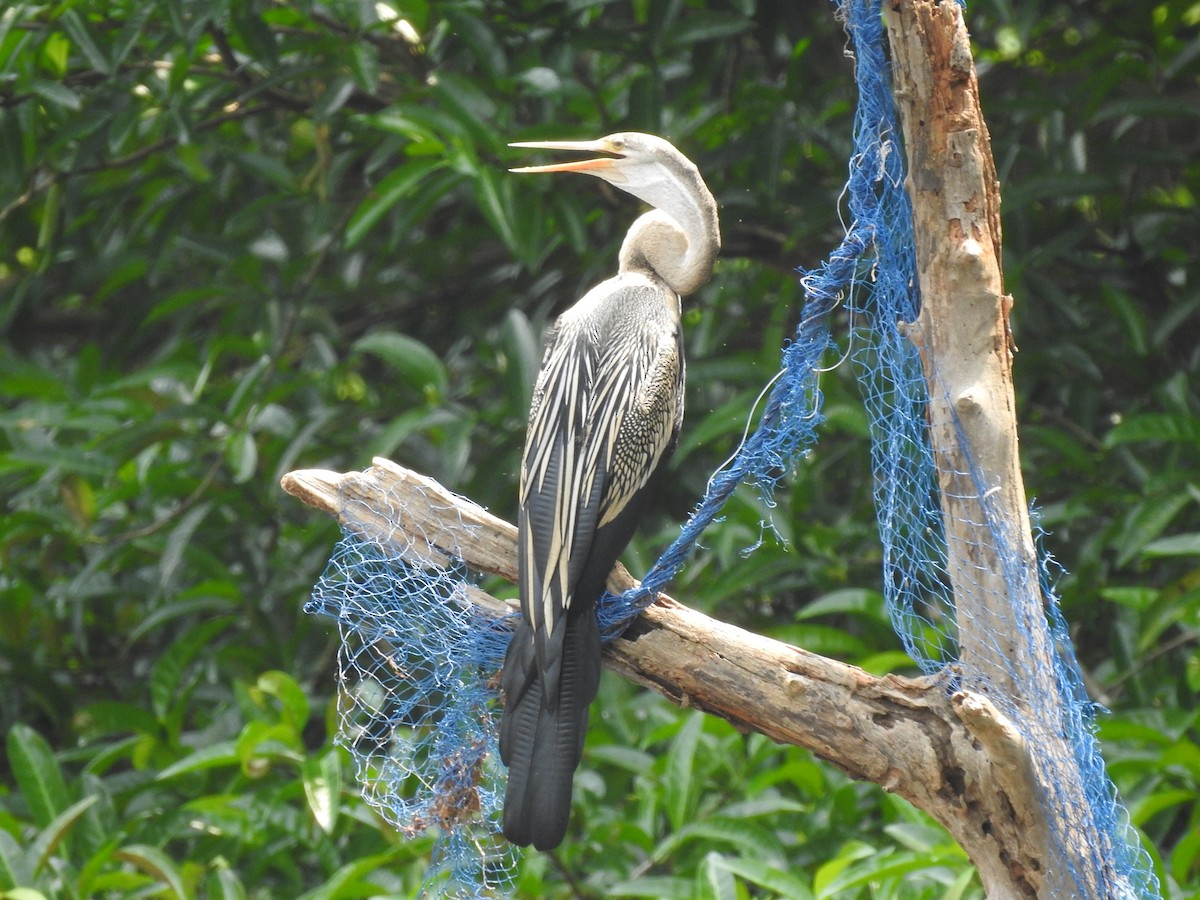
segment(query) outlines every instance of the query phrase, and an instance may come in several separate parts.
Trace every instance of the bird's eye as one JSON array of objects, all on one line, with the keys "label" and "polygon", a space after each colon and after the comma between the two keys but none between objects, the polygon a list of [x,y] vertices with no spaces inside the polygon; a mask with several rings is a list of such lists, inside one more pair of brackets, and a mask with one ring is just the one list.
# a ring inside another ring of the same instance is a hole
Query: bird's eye
[{"label": "bird's eye", "polygon": [[610,144],[613,150],[620,151],[624,149],[625,145],[625,140],[622,138],[615,138],[611,140]]}]

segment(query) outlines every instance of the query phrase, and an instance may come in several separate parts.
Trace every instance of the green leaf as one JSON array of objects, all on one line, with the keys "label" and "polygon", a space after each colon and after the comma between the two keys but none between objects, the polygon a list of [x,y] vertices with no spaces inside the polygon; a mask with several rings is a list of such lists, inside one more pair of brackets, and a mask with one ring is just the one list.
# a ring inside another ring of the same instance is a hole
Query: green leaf
[{"label": "green leaf", "polygon": [[475,10],[454,5],[442,7],[442,12],[453,26],[457,36],[468,46],[490,80],[496,80],[506,76],[507,62],[502,43],[491,29],[488,19],[480,16]]},{"label": "green leaf", "polygon": [[290,192],[295,191],[299,188],[296,179],[291,169],[279,158],[251,150],[246,150],[233,155],[236,160],[246,171],[283,191]]},{"label": "green leaf", "polygon": [[501,330],[501,344],[504,354],[503,368],[505,372],[510,402],[513,409],[528,409],[531,401],[533,387],[541,360],[541,342],[535,333],[527,316],[520,309],[510,309],[506,314]]},{"label": "green leaf", "polygon": [[57,227],[63,191],[61,182],[55,181],[50,186],[46,193],[36,244],[37,249],[43,252],[50,249]]},{"label": "green leaf", "polygon": [[445,166],[444,159],[421,159],[409,162],[392,172],[379,183],[358,207],[350,219],[345,232],[345,247],[348,251],[365,238],[384,215],[401,201],[406,201],[415,193],[417,188],[427,177]]},{"label": "green leaf", "polygon": [[100,799],[99,795],[92,794],[73,804],[61,813],[45,828],[38,835],[31,846],[30,851],[35,861],[35,874],[43,869],[56,849],[88,809]]},{"label": "green leaf", "polygon": [[771,637],[822,655],[846,659],[857,659],[864,655],[866,648],[864,641],[856,636],[842,629],[828,626],[796,623],[797,624],[780,626],[767,630]]},{"label": "green leaf", "polygon": [[676,27],[672,27],[667,34],[672,44],[682,45],[728,39],[748,31],[755,26],[752,19],[732,14],[698,12],[687,16]]},{"label": "green leaf", "polygon": [[527,263],[531,261],[527,248],[518,238],[514,229],[510,212],[514,202],[512,182],[507,173],[501,173],[482,166],[475,173],[476,198],[483,213],[510,251]]},{"label": "green leaf", "polygon": [[692,900],[695,896],[695,886],[690,879],[666,876],[643,876],[611,885],[605,893],[610,897],[630,897],[661,898],[661,900]]},{"label": "green leaf", "polygon": [[814,896],[813,890],[807,881],[789,872],[786,868],[770,865],[752,858],[720,856],[714,863],[742,879],[761,888],[777,893],[792,900],[811,900]]},{"label": "green leaf", "polygon": [[1148,351],[1145,314],[1133,296],[1106,283],[1101,292],[1107,306],[1117,320],[1121,322],[1132,351],[1139,356],[1145,356]]},{"label": "green leaf", "polygon": [[544,66],[535,66],[524,71],[518,76],[518,80],[525,84],[536,94],[543,96],[551,96],[559,93],[562,89],[562,80],[554,69]]},{"label": "green leaf", "polygon": [[214,638],[229,627],[232,620],[228,617],[220,617],[198,624],[174,641],[171,645],[158,659],[151,671],[149,684],[152,707],[160,721],[165,720],[177,695],[183,690],[183,677],[186,670],[201,653],[213,651],[211,645]]},{"label": "green leaf", "polygon": [[160,771],[157,775],[157,780],[166,780],[182,774],[204,770],[238,765],[240,762],[235,741],[220,741],[200,748],[173,763]]},{"label": "green leaf", "polygon": [[1151,496],[1134,506],[1125,518],[1121,531],[1114,540],[1118,550],[1117,565],[1123,567],[1141,554],[1148,543],[1159,536],[1189,501],[1187,494],[1180,492],[1161,496]]},{"label": "green leaf", "polygon": [[1189,879],[1194,873],[1200,858],[1200,829],[1193,828],[1181,838],[1172,851],[1170,859],[1171,873],[1175,880],[1181,884],[1188,883]]},{"label": "green leaf", "polygon": [[233,13],[231,20],[236,29],[235,33],[245,44],[247,50],[255,57],[274,63],[278,60],[278,48],[276,42],[276,35],[263,19],[260,10],[243,4],[233,4],[230,8]]},{"label": "green leaf", "polygon": [[712,816],[685,823],[683,827],[673,831],[652,851],[651,858],[657,862],[664,863],[680,852],[680,848],[689,843],[695,843],[700,846],[728,845],[738,850],[741,857],[755,860],[779,868],[787,865],[786,853],[780,841],[771,830],[745,818],[737,818],[726,816]]},{"label": "green leaf", "polygon": [[825,615],[857,615],[876,622],[887,623],[889,620],[884,597],[879,591],[862,588],[846,588],[829,593],[805,605],[796,615],[796,620],[803,620]]},{"label": "green leaf", "polygon": [[262,355],[248,368],[239,372],[236,387],[225,405],[225,412],[228,419],[235,420],[247,412],[247,408],[253,405],[258,387],[263,377],[272,365],[270,357]]},{"label": "green leaf", "polygon": [[206,897],[210,900],[244,900],[247,896],[245,888],[234,871],[222,866],[210,874],[206,881]]},{"label": "green leaf", "polygon": [[1155,792],[1130,804],[1129,809],[1131,822],[1140,828],[1144,828],[1151,818],[1160,813],[1193,803],[1197,799],[1195,790],[1175,789],[1168,789]]},{"label": "green leaf", "polygon": [[906,670],[915,670],[919,668],[918,664],[905,651],[884,651],[859,658],[854,661],[856,665],[871,674],[881,676],[891,673],[896,673]]},{"label": "green leaf", "polygon": [[156,11],[154,4],[134,4],[131,8],[125,11],[123,25],[117,38],[113,45],[111,66],[114,70],[124,62],[127,56],[134,47],[145,26],[152,18]]},{"label": "green leaf", "polygon": [[1127,587],[1116,586],[1103,588],[1100,592],[1100,596],[1107,600],[1140,612],[1144,612],[1150,609],[1160,596],[1161,592],[1157,588],[1134,586]]},{"label": "green leaf", "polygon": [[171,531],[164,546],[159,563],[159,572],[160,582],[164,587],[172,584],[186,552],[192,541],[196,531],[211,509],[210,503],[201,503],[185,513]]},{"label": "green leaf", "polygon": [[7,890],[33,881],[33,868],[25,851],[19,843],[5,829],[0,829],[0,890]]},{"label": "green leaf", "polygon": [[399,447],[408,439],[438,421],[437,415],[423,407],[404,411],[396,416],[379,430],[367,445],[364,456],[371,458],[377,456],[394,457]]},{"label": "green leaf", "polygon": [[60,19],[73,43],[84,55],[93,69],[106,75],[112,75],[112,65],[93,39],[84,21],[74,9],[67,8],[61,15]]},{"label": "green leaf", "polygon": [[255,688],[280,700],[283,722],[297,733],[302,731],[308,720],[310,712],[308,697],[296,681],[287,673],[279,671],[269,671],[259,676]]},{"label": "green leaf", "polygon": [[342,784],[340,759],[336,750],[330,749],[316,756],[310,756],[305,759],[302,773],[305,795],[311,812],[320,828],[327,834],[332,834],[337,822]]},{"label": "green leaf", "polygon": [[41,80],[36,80],[30,84],[30,91],[52,104],[74,111],[82,110],[82,100],[76,92],[61,83]]},{"label": "green leaf", "polygon": [[[71,45],[70,40],[63,33],[55,31],[49,34],[40,49],[40,61],[42,68],[55,78],[60,79],[67,74]],[[0,25],[0,40],[7,29]],[[11,16],[10,21],[15,23],[17,16]]]},{"label": "green leaf", "polygon": [[603,763],[636,774],[649,770],[653,766],[654,758],[651,754],[630,747],[613,744],[605,744],[588,748],[589,759],[598,764]]},{"label": "green leaf", "polygon": [[258,463],[258,451],[254,436],[247,430],[238,430],[227,435],[224,444],[224,449],[226,462],[232,474],[232,479],[235,484],[243,484],[250,480],[256,474]]},{"label": "green leaf", "polygon": [[683,456],[698,448],[705,447],[721,439],[739,439],[746,430],[748,425],[753,426],[753,422],[747,423],[747,411],[753,403],[759,391],[745,391],[727,401],[700,420],[690,425],[682,437],[679,452]]},{"label": "green leaf", "polygon": [[819,866],[813,880],[813,889],[817,896],[822,898],[838,896],[829,890],[841,874],[859,860],[876,854],[875,848],[860,841],[852,841],[841,848],[835,856]]},{"label": "green leaf", "polygon": [[385,868],[393,863],[393,854],[385,853],[360,858],[342,866],[318,888],[301,895],[297,900],[338,900],[343,897],[374,896],[378,894],[378,889],[368,881],[368,877],[378,869]]},{"label": "green leaf", "polygon": [[927,871],[935,864],[941,861],[940,857],[928,854],[910,853],[884,853],[869,855],[859,862],[845,869],[834,879],[827,884],[824,890],[817,896],[833,898],[848,896],[854,889],[889,879],[901,877],[910,873]]},{"label": "green leaf", "polygon": [[667,813],[673,828],[680,829],[688,822],[693,810],[698,786],[694,782],[692,777],[696,752],[705,715],[697,711],[687,716],[668,753],[665,777],[664,798]]},{"label": "green leaf", "polygon": [[183,144],[178,147],[172,157],[172,163],[193,181],[199,184],[209,183],[212,179],[212,171],[208,168],[201,149],[194,144]]},{"label": "green leaf", "polygon": [[403,0],[395,4],[419,35],[430,27],[430,17],[429,0]]},{"label": "green leaf", "polygon": [[737,888],[736,881],[728,867],[723,864],[723,856],[713,850],[705,855],[698,872],[698,889],[701,895],[712,900],[737,900]]},{"label": "green leaf", "polygon": [[1122,421],[1109,431],[1104,440],[1104,446],[1110,448],[1124,444],[1154,441],[1193,444],[1200,444],[1200,417],[1179,414],[1155,413],[1135,416]]},{"label": "green leaf", "polygon": [[[112,760],[129,760],[132,754],[124,751],[133,747],[132,738],[109,743],[89,759],[79,779],[79,792],[82,797],[96,799],[91,807],[85,811],[73,832],[72,851],[74,860],[84,860],[84,869],[100,856],[106,856],[115,846],[117,840],[115,836],[119,829],[117,809],[110,788],[116,779],[106,779],[100,774],[108,770],[105,761],[106,754],[112,754]],[[80,881],[80,894],[87,894],[82,881]]]},{"label": "green leaf", "polygon": [[10,728],[7,738],[7,750],[9,762],[13,775],[28,805],[34,821],[41,828],[48,826],[68,806],[68,793],[62,771],[48,743],[34,729],[22,723],[16,723]]},{"label": "green leaf", "polygon": [[377,91],[379,84],[380,67],[378,50],[375,46],[363,41],[355,41],[351,47],[350,64],[355,81],[363,91],[372,94]]},{"label": "green leaf", "polygon": [[977,878],[977,872],[972,868],[968,868],[963,870],[942,897],[941,900],[960,900],[967,895],[968,890],[975,882]]},{"label": "green leaf", "polygon": [[354,343],[354,350],[373,354],[397,370],[407,382],[423,392],[431,402],[445,396],[449,380],[447,370],[439,357],[427,346],[414,338],[395,332],[381,332],[370,333]]},{"label": "green leaf", "polygon": [[1200,117],[1200,111],[1192,105],[1178,102],[1167,97],[1155,96],[1142,96],[1140,97],[1125,97],[1105,104],[1093,115],[1092,120],[1098,122],[1115,118],[1123,118],[1131,116],[1142,118],[1193,118]]},{"label": "green leaf", "polygon": [[884,831],[899,845],[914,852],[931,854],[949,845],[949,838],[944,830],[931,824],[920,822],[895,822],[884,826]]},{"label": "green leaf", "polygon": [[1145,547],[1143,552],[1146,557],[1200,556],[1200,532],[1192,532],[1163,538],[1152,542]]},{"label": "green leaf", "polygon": [[176,865],[167,855],[157,848],[142,844],[132,844],[123,847],[114,853],[116,857],[135,866],[161,883],[174,894],[177,900],[189,900],[182,875]]},{"label": "green leaf", "polygon": [[1098,721],[1098,732],[1102,744],[1121,742],[1136,744],[1144,744],[1149,747],[1164,749],[1173,743],[1173,737],[1154,725],[1141,723],[1124,719],[1113,719],[1101,717]]},{"label": "green leaf", "polygon": [[445,154],[445,146],[438,137],[436,123],[430,121],[421,110],[413,109],[406,114],[393,110],[373,115],[362,116],[361,120],[372,127],[406,138],[413,142],[405,148],[410,154],[414,149],[414,145],[427,144],[429,148],[423,148],[417,156],[429,156],[435,154],[425,151],[436,149],[438,155]]},{"label": "green leaf", "polygon": [[300,736],[285,724],[253,721],[246,724],[236,742],[236,750],[244,774],[252,778],[260,777],[269,771],[272,761],[278,759],[294,762],[302,762]]},{"label": "green leaf", "polygon": [[332,80],[313,105],[313,118],[319,122],[326,122],[338,112],[354,94],[356,89],[354,80],[349,77],[340,77]]},{"label": "green leaf", "polygon": [[444,201],[456,186],[466,179],[460,171],[444,170],[433,174],[422,184],[420,191],[396,209],[392,223],[395,235],[406,235],[420,223],[425,221],[434,207]]},{"label": "green leaf", "polygon": [[[787,782],[797,787],[802,793],[812,797],[822,797],[827,791],[827,775],[820,765],[812,759],[804,756],[790,758],[783,764],[765,768],[752,774],[746,784],[745,793],[747,797],[755,797],[770,787],[781,782]],[[776,803],[795,804],[795,800],[777,800]]]},{"label": "green leaf", "polygon": [[237,586],[230,581],[219,581],[211,580],[201,582],[187,589],[179,591],[175,596],[175,602],[170,605],[156,609],[139,622],[130,632],[130,640],[138,640],[172,623],[191,618],[205,619],[217,614],[232,613],[240,600]]}]

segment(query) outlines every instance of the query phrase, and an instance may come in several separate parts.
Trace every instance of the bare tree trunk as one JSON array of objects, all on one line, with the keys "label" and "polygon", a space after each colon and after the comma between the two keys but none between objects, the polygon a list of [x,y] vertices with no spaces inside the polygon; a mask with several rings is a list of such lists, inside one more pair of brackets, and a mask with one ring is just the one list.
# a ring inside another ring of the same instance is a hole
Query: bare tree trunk
[{"label": "bare tree trunk", "polygon": [[1094,863],[1097,858],[1110,859],[1110,837],[1089,826],[1094,814],[1083,792],[1072,737],[1063,731],[1071,698],[1063,696],[1058,677],[1020,467],[1012,372],[1013,346],[1008,320],[1013,298],[1004,294],[1001,266],[1000,194],[969,41],[959,4],[933,0],[895,0],[884,7],[893,64],[894,91],[904,135],[921,301],[920,316],[907,332],[921,353],[928,387],[930,432],[937,468],[947,546],[947,567],[953,590],[959,645],[958,675],[963,689],[991,697],[1027,738],[1031,773],[1057,808],[1033,820],[1023,839],[1044,850],[1043,871],[1030,881],[1046,897],[1102,896]]}]

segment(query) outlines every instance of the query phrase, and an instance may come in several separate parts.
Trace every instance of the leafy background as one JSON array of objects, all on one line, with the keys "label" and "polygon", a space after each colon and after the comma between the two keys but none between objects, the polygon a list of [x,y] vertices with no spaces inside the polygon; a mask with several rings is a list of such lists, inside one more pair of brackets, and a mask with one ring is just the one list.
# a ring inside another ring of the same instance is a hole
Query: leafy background
[{"label": "leafy background", "polygon": [[[635,206],[591,179],[518,179],[504,170],[524,160],[507,141],[643,130],[666,134],[698,162],[721,205],[726,247],[712,283],[686,306],[690,416],[659,507],[626,557],[636,571],[651,562],[734,444],[799,312],[794,266],[814,266],[837,241],[853,104],[851,64],[832,5],[649,0],[332,2],[67,0],[9,5],[0,14],[0,490],[0,722],[8,738],[0,780],[0,887],[10,897],[411,897],[430,845],[399,840],[365,807],[331,738],[336,645],[331,625],[299,611],[337,536],[335,526],[279,492],[278,477],[294,467],[357,469],[386,454],[511,517],[517,457],[542,328],[566,304],[608,273]],[[1200,897],[1200,398],[1197,394],[1200,227],[1200,3],[978,1],[967,12],[1004,195],[1007,283],[1014,298],[1023,463],[1052,550],[1070,572],[1059,585],[1093,695],[1112,710],[1099,725],[1110,770],[1150,848],[1167,897]],[[785,897],[980,897],[966,858],[925,815],[800,753],[686,712],[606,675],[580,775],[571,835],[556,854],[529,854],[518,874],[522,896]],[[750,492],[739,496],[676,585],[679,596],[719,616],[881,672],[907,667],[882,609],[863,412],[849,373],[827,377],[829,421],[817,452],[797,465],[772,511]]]}]

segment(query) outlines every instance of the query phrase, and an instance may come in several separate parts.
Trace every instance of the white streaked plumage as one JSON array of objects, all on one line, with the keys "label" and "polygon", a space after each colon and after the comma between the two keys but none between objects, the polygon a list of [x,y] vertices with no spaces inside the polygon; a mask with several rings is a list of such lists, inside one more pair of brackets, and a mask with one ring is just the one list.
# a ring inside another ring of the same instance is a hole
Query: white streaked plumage
[{"label": "white streaked plumage", "polygon": [[[592,290],[557,321],[535,388],[521,478],[520,505],[529,506],[534,491],[551,490],[554,508],[549,549],[544,559],[536,559],[532,537],[521,542],[529,572],[541,573],[544,580],[527,602],[536,635],[540,631],[547,639],[554,622],[573,600],[568,577],[577,538],[588,541],[592,534],[576,534],[583,504],[595,493],[597,479],[605,479],[605,490],[600,494],[595,528],[611,523],[638,490],[643,489],[669,447],[682,419],[682,355],[670,321],[658,322],[659,328],[632,328],[621,322],[619,334],[606,338],[596,332],[597,317],[606,331],[616,330],[595,307],[618,291],[628,291],[647,298],[644,310],[633,301],[621,311],[642,325],[653,325],[656,312],[675,303],[674,318],[678,321],[678,298],[639,272],[626,272]],[[636,451],[625,465],[613,466],[619,444]],[[580,384],[590,384],[590,391],[579,391]],[[547,482],[551,471],[556,477],[552,485]],[[594,352],[579,352],[590,344]]]}]

